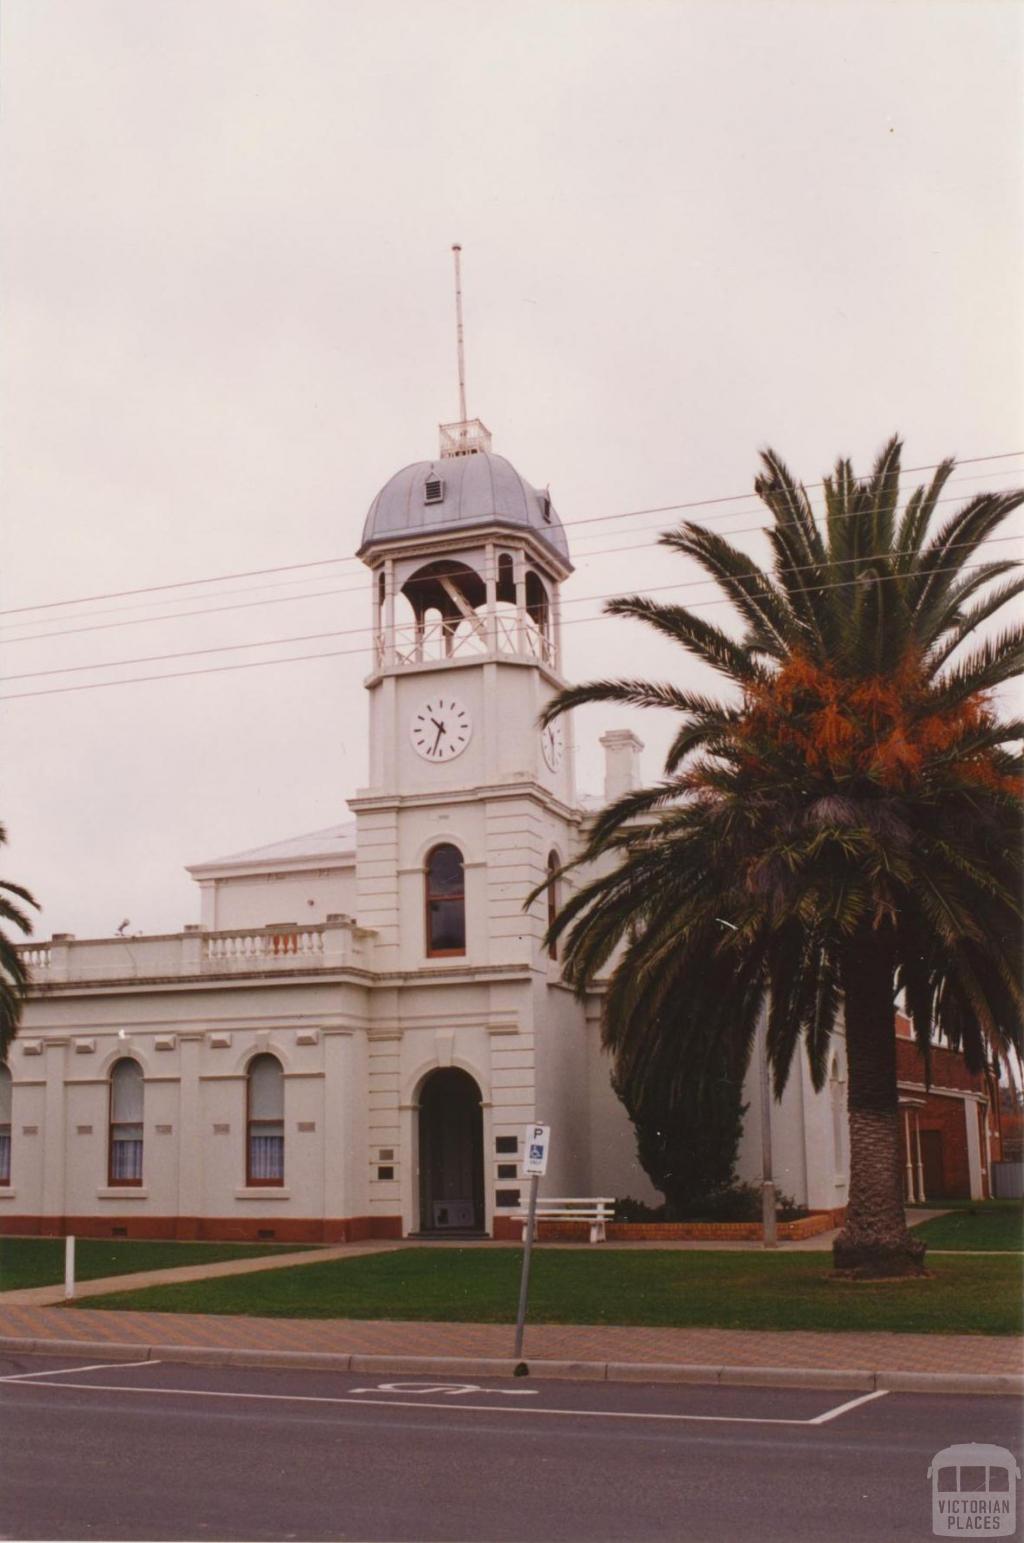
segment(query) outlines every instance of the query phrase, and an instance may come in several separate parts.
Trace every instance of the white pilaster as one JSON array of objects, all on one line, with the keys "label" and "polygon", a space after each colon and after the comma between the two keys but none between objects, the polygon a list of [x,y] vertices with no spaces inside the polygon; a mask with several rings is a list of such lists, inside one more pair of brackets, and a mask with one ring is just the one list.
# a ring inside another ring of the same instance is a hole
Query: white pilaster
[{"label": "white pilaster", "polygon": [[[46,1081],[42,1138],[43,1180],[42,1214],[48,1218],[58,1218],[64,1216],[66,1199],[66,1110],[65,1077],[67,1046],[67,1040],[49,1040],[46,1045]],[[104,1107],[103,1118],[107,1119],[107,1111]],[[107,1179],[104,1170],[103,1183]]]},{"label": "white pilaster", "polygon": [[964,1098],[963,1105],[966,1133],[966,1141],[971,1199],[981,1199],[983,1195],[983,1187],[979,1129],[977,1112],[978,1106],[977,1101],[971,1098]]},{"label": "white pilaster", "polygon": [[326,1221],[353,1216],[363,1209],[354,1194],[355,1173],[364,1155],[352,1140],[351,1117],[355,1102],[355,1086],[352,1033],[346,1030],[325,1029],[323,1033],[325,1096],[323,1115],[323,1214]]},{"label": "white pilaster", "polygon": [[177,1114],[178,1152],[178,1188],[177,1213],[179,1218],[200,1217],[203,1213],[202,1162],[203,1134],[201,1127],[201,1091],[199,1077],[203,1037],[201,1033],[179,1035],[179,1104]]}]

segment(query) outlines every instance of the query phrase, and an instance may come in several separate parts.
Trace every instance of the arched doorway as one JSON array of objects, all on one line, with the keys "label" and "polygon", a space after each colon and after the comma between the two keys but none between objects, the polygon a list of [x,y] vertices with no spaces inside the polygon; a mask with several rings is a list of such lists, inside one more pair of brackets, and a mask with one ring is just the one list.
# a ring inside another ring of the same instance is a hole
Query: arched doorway
[{"label": "arched doorway", "polygon": [[481,1232],[485,1227],[481,1091],[472,1077],[458,1068],[441,1068],[429,1074],[421,1089],[419,1113],[420,1229],[425,1232]]}]

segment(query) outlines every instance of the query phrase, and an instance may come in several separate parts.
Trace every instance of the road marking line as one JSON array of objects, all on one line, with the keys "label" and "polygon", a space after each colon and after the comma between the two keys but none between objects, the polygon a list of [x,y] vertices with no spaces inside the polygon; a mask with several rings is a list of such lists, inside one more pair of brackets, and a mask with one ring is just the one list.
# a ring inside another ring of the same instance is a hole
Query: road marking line
[{"label": "road marking line", "polygon": [[808,1422],[809,1424],[820,1425],[831,1421],[844,1413],[857,1407],[887,1395],[892,1390],[882,1389],[862,1395],[820,1415]]},{"label": "road marking line", "polygon": [[[356,1408],[391,1407],[440,1410],[450,1414],[457,1412],[502,1413],[515,1416],[546,1415],[560,1417],[673,1422],[732,1423],[807,1426],[820,1424],[823,1417],[809,1419],[620,1411],[600,1411],[581,1409],[499,1405],[483,1406],[374,1399],[306,1395],[257,1393],[217,1390],[64,1383],[60,1387],[88,1391],[112,1391],[135,1394],[337,1405],[349,1405]],[[0,1379],[26,1388],[40,1385],[20,1379]],[[829,1412],[823,1418],[831,1418],[848,1405]],[[136,1363],[148,1365],[159,1364],[154,1362]]]},{"label": "road marking line", "polygon": [[[106,1370],[110,1368],[111,1362],[103,1362],[91,1365],[81,1366],[45,1371],[16,1374],[0,1377],[0,1382],[18,1382],[41,1378],[80,1374],[94,1370]],[[136,1367],[163,1364],[159,1361],[146,1359],[141,1361],[125,1363],[121,1362],[117,1363],[120,1367]]]}]

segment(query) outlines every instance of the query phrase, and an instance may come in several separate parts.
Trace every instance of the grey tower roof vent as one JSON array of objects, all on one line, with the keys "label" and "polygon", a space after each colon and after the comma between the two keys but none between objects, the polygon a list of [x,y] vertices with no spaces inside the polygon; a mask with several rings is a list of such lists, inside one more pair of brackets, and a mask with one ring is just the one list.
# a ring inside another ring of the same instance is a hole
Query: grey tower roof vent
[{"label": "grey tower roof vent", "polygon": [[428,474],[425,483],[424,501],[427,505],[444,502],[445,484],[442,478],[433,474]]}]

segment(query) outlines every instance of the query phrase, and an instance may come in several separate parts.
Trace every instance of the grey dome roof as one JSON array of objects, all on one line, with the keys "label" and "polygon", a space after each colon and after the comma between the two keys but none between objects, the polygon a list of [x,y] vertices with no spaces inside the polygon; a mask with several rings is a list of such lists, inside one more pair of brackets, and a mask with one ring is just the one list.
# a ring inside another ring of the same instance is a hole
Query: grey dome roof
[{"label": "grey dome roof", "polygon": [[[386,483],[371,505],[364,526],[359,556],[381,542],[429,533],[456,532],[495,523],[528,528],[564,561],[569,561],[568,543],[561,522],[548,497],[527,483],[505,457],[481,450],[475,454],[414,463],[403,468]],[[442,500],[426,502],[427,479],[441,479],[444,488]]]}]

